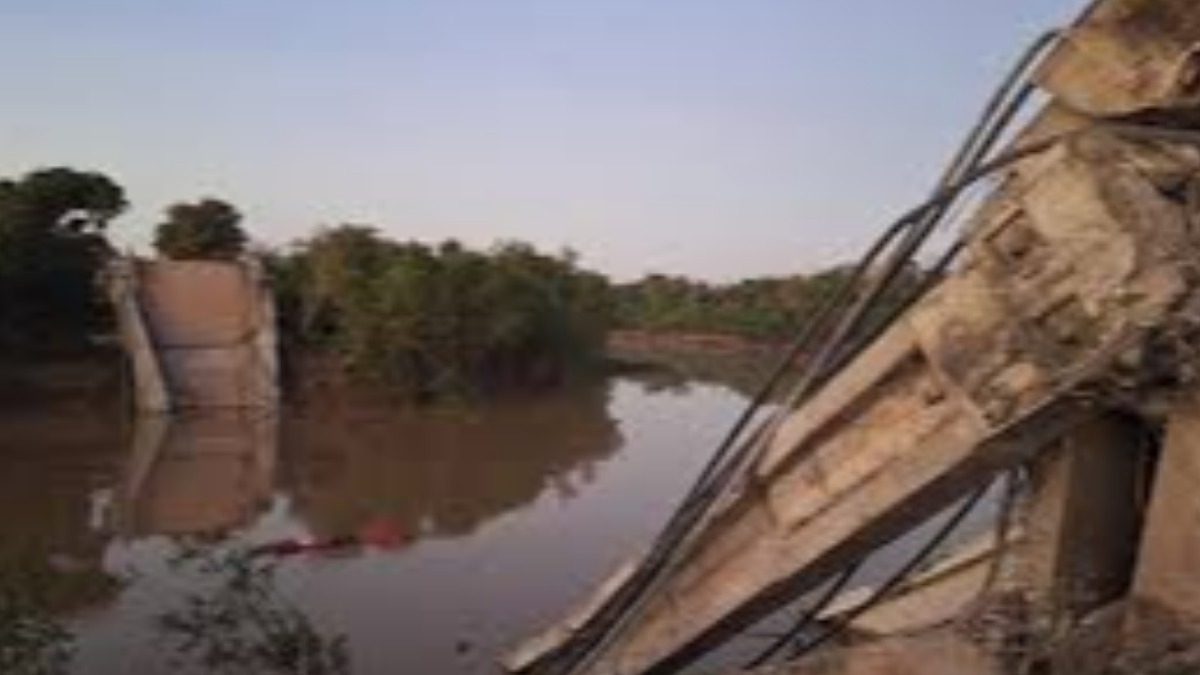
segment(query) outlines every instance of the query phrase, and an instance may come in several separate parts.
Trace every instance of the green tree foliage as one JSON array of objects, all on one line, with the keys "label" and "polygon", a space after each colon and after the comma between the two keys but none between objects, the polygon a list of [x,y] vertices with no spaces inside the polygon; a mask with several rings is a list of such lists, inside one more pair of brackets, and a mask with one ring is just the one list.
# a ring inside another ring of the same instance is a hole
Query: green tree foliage
[{"label": "green tree foliage", "polygon": [[168,605],[169,609],[158,616],[155,623],[157,643],[166,648],[167,664],[182,673],[207,673],[215,675],[348,675],[353,672],[346,635],[323,633],[309,616],[286,600],[280,592],[277,579],[278,561],[264,560],[247,550],[216,551],[190,547],[168,562],[174,571],[201,580],[198,590],[188,592]]},{"label": "green tree foliage", "polygon": [[85,344],[88,334],[102,326],[106,312],[94,280],[110,250],[104,235],[107,224],[127,207],[123,189],[103,174],[61,168],[37,170],[15,180],[0,179],[0,351],[15,351],[77,348]]},{"label": "green tree foliage", "polygon": [[[614,291],[616,299],[616,323],[619,328],[666,333],[728,334],[761,341],[778,341],[793,337],[802,327],[848,279],[851,270],[845,267],[835,267],[812,275],[748,279],[725,285],[711,284],[682,277],[651,275],[639,281],[617,287]],[[872,312],[872,320],[882,319],[905,293],[921,281],[923,273],[913,266],[901,274],[894,288]]]},{"label": "green tree foliage", "polygon": [[243,216],[235,207],[219,199],[206,198],[194,203],[181,203],[170,206],[167,210],[167,220],[156,228],[154,245],[159,254],[168,258],[181,260],[196,259],[234,259],[243,252],[248,237],[240,225]]},{"label": "green tree foliage", "polygon": [[381,237],[369,227],[345,226],[323,231],[291,253],[273,260],[286,334],[299,345],[335,353],[352,372],[389,383],[416,397],[477,393],[489,389],[553,384],[599,355],[610,317],[610,292],[605,278],[578,268],[573,253],[547,256],[522,243],[504,243],[487,252],[474,251],[450,240],[436,247],[414,242],[394,242]]}]

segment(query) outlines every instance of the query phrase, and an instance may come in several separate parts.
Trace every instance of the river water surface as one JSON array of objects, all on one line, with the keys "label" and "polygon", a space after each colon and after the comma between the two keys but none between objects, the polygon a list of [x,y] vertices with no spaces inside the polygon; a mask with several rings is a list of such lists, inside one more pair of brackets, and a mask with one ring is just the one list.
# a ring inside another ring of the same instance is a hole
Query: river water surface
[{"label": "river water surface", "polygon": [[40,599],[73,636],[71,672],[87,675],[220,670],[211,653],[180,640],[178,616],[223,583],[179,562],[230,551],[255,551],[255,561],[270,560],[279,600],[304,616],[323,636],[343,636],[353,672],[361,675],[491,673],[498,653],[562,615],[566,608],[651,538],[746,399],[727,386],[657,377],[616,378],[554,395],[467,409],[408,412],[312,410],[277,420],[222,418],[129,422],[81,412],[0,417],[0,520],[4,527],[3,569],[33,571]]},{"label": "river water surface", "polygon": [[[358,675],[498,673],[497,656],[556,620],[614,570],[649,543],[747,400],[747,383],[758,378],[741,364],[721,374],[682,366],[484,406],[415,410],[314,406],[276,418],[232,415],[128,420],[78,409],[0,414],[0,673],[99,675],[171,673]],[[877,586],[921,549],[950,510],[871,555],[854,577],[854,585]],[[752,631],[706,664],[740,663],[763,647]],[[959,542],[975,536],[995,522],[995,491],[955,537]],[[771,619],[756,631],[778,632]]]}]

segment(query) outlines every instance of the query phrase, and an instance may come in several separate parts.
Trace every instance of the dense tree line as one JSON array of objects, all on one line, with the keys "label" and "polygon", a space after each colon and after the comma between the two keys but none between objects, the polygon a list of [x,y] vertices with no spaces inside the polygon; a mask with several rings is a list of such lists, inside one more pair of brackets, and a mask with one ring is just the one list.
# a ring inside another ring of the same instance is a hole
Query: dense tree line
[{"label": "dense tree line", "polygon": [[[505,243],[487,251],[471,250],[450,240],[438,246],[390,241],[365,226],[328,229],[284,252],[266,252],[280,300],[280,317],[286,346],[332,356],[352,374],[386,384],[414,397],[482,392],[489,389],[536,386],[556,382],[599,359],[611,315],[609,286],[602,276],[580,269],[573,254],[546,255],[523,243]],[[115,253],[106,238],[106,227],[127,205],[123,189],[104,175],[61,168],[33,172],[17,180],[0,180],[0,357],[13,359],[52,348],[85,349],[113,327],[100,282],[107,260]],[[239,210],[225,201],[210,198],[170,206],[154,234],[155,249],[162,258],[225,260],[241,256],[248,240]]]},{"label": "dense tree line", "polygon": [[[726,284],[715,284],[676,276],[650,275],[638,281],[614,287],[616,326],[625,329],[665,333],[700,333],[733,335],[756,341],[780,341],[793,337],[803,326],[847,280],[852,272],[846,267],[835,267],[810,275],[754,278]],[[906,292],[921,281],[923,274],[915,265],[901,274],[893,292],[873,311],[876,318],[882,318]]]},{"label": "dense tree line", "polygon": [[93,334],[106,329],[106,307],[93,279],[111,251],[104,233],[110,221],[123,211],[127,204],[122,188],[103,174],[55,168],[31,172],[18,179],[0,179],[0,355],[18,353],[24,356],[86,349]]},{"label": "dense tree line", "polygon": [[[0,179],[0,358],[12,359],[86,352],[94,347],[97,338],[113,330],[111,314],[100,282],[105,265],[115,253],[106,236],[110,222],[129,206],[122,186],[102,173],[58,167],[33,171],[17,179]],[[247,237],[238,225],[241,216],[232,206],[219,200],[205,199],[193,204],[181,203],[168,207],[166,220],[156,228],[155,245],[161,256],[173,258],[232,258],[240,254]]]},{"label": "dense tree line", "polygon": [[437,246],[388,240],[369,227],[345,226],[320,232],[287,254],[275,256],[272,265],[278,284],[285,334],[291,343],[309,351],[335,355],[350,372],[385,383],[415,397],[470,393],[496,388],[537,386],[556,382],[594,361],[601,352],[610,317],[609,285],[602,276],[579,269],[573,254],[545,255],[522,243],[505,243],[487,251],[472,250],[450,240]]},{"label": "dense tree line", "polygon": [[[370,227],[344,226],[323,231],[287,250],[266,253],[280,299],[282,332],[291,353],[315,352],[332,357],[349,373],[381,382],[416,398],[554,383],[598,359],[610,326],[658,332],[716,333],[772,342],[790,337],[844,281],[849,271],[837,267],[814,275],[751,279],[723,285],[656,274],[634,283],[611,287],[604,277],[580,268],[573,254],[546,255],[523,243],[505,243],[483,252],[450,241],[437,245],[389,240]],[[94,336],[112,329],[98,279],[112,250],[106,238],[107,225],[127,207],[124,190],[103,174],[56,167],[0,182],[0,357],[87,346]],[[209,198],[170,206],[155,232],[154,245],[160,256],[177,259],[232,259],[242,254],[248,240],[239,210],[225,201]],[[903,276],[904,288],[921,279],[915,267]]]}]

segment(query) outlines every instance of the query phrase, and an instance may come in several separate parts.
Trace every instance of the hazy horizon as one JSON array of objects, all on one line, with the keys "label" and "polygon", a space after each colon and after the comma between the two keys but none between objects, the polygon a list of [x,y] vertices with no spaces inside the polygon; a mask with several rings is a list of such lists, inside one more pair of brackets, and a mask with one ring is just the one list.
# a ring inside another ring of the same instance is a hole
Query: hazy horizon
[{"label": "hazy horizon", "polygon": [[1043,30],[1068,21],[1082,8],[1083,0],[1016,0],[1004,3],[733,0],[509,0],[350,1],[339,3],[217,0],[191,4],[122,0],[95,4],[47,0],[36,3],[0,2],[0,72],[9,88],[0,115],[0,177],[56,164],[103,171],[124,185],[135,208],[112,228],[117,242],[143,246],[166,204],[216,195],[240,207],[253,237],[271,244],[287,243],[323,225],[367,223],[398,239],[457,239],[474,246],[518,238],[548,250],[568,247],[579,252],[585,265],[624,279],[656,271],[715,280],[802,272],[851,258],[885,220],[922,197],[942,164],[1014,57]]}]

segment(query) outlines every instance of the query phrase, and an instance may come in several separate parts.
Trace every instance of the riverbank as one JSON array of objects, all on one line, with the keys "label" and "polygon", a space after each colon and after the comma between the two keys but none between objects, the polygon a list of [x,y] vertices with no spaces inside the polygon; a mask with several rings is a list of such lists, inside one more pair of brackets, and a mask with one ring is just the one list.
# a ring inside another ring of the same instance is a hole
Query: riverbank
[{"label": "riverbank", "polygon": [[356,371],[346,365],[342,357],[334,353],[318,351],[285,352],[281,382],[284,404],[293,409],[332,412],[341,410],[372,411],[464,405],[488,405],[499,402],[541,398],[582,385],[593,384],[612,376],[640,370],[647,367],[632,361],[613,361],[604,357],[568,372],[547,371],[542,377],[522,382],[497,383],[473,382],[443,392],[419,391],[390,381],[384,377]]},{"label": "riverbank", "polygon": [[92,352],[30,358],[0,357],[0,409],[9,410],[37,407],[74,407],[92,409],[118,409],[124,397],[122,382],[122,359],[116,349],[100,349]]},{"label": "riverbank", "polygon": [[769,354],[777,352],[782,345],[777,342],[752,340],[732,333],[721,333],[670,331],[614,330],[607,335],[607,347],[610,353],[623,353],[651,352],[674,353],[689,352],[713,354]]},{"label": "riverbank", "polygon": [[634,331],[614,331],[607,342],[607,357],[617,373],[652,376],[666,387],[671,380],[697,382],[724,386],[744,396],[751,397],[757,393],[776,365],[782,347],[771,343],[755,342],[732,335],[688,333],[657,333]]},{"label": "riverbank", "polygon": [[[565,382],[547,382],[539,386],[480,393],[474,397],[463,397],[450,402],[483,402],[543,396],[578,383],[616,376],[671,373],[692,380],[724,384],[742,392],[752,391],[763,378],[779,346],[729,335],[682,333],[654,333],[638,331],[615,331],[610,334],[604,359],[585,371],[571,375]],[[117,348],[105,348],[85,353],[33,358],[0,357],[0,410],[24,410],[35,407],[71,408],[118,411],[128,404],[129,392],[124,390],[123,359]],[[282,381],[285,405],[299,409],[340,410],[389,409],[418,406],[425,403],[379,379],[358,376],[348,370],[335,355],[309,351],[285,354]]]}]

